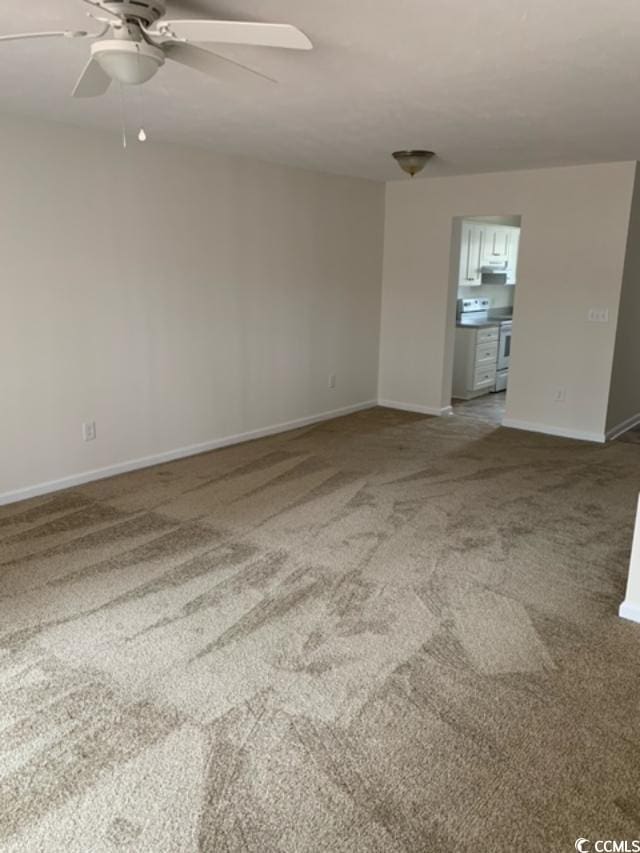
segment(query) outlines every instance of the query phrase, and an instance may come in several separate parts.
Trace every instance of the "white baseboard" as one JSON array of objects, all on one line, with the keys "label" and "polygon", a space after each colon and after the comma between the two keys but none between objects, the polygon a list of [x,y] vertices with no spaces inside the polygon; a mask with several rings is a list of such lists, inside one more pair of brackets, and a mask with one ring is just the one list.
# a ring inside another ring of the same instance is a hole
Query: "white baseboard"
[{"label": "white baseboard", "polygon": [[631,603],[625,600],[619,607],[619,616],[624,619],[639,623],[640,623],[640,606]]},{"label": "white baseboard", "polygon": [[11,491],[0,494],[0,506],[20,501],[136,470],[195,455],[228,446],[304,427],[342,416],[372,408],[378,405],[376,399],[266,427],[156,454],[68,476],[58,479]]},{"label": "white baseboard", "polygon": [[379,406],[398,410],[434,416],[446,416],[452,414],[452,406],[441,408],[431,407],[388,400],[380,399],[378,401]]},{"label": "white baseboard", "polygon": [[607,431],[606,436],[607,441],[613,440],[629,430],[639,425],[640,425],[640,412],[622,422],[616,426]]},{"label": "white baseboard", "polygon": [[598,443],[604,443],[606,438],[604,433],[596,433],[586,432],[537,423],[521,421],[509,418],[505,418],[501,426],[510,428],[567,438]]}]

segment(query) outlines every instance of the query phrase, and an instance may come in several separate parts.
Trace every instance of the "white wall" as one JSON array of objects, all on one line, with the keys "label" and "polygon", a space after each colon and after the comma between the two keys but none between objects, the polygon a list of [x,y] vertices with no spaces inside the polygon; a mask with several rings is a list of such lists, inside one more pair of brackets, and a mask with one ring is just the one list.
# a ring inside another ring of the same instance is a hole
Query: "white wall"
[{"label": "white wall", "polygon": [[636,520],[631,553],[628,579],[625,598],[619,609],[619,615],[624,618],[640,623],[640,501],[639,499],[636,515]]},{"label": "white wall", "polygon": [[[454,340],[456,286],[450,279],[452,220],[458,216],[483,216],[490,211],[509,211],[522,217],[522,225],[507,417],[512,424],[590,438],[602,438],[604,434],[619,299],[635,167],[635,163],[614,163],[588,166],[395,182],[387,185],[379,398],[431,411],[443,410],[449,403]],[[589,307],[609,308],[609,324],[588,323],[587,314]],[[566,387],[565,403],[553,402],[555,386]]]},{"label": "white wall", "polygon": [[[376,398],[384,205],[384,186],[370,182],[305,172],[178,147],[135,143],[123,152],[117,138],[75,128],[5,119],[0,124],[0,256],[3,262],[0,289],[0,499],[45,482],[365,402]],[[81,423],[96,419],[98,441],[82,442]],[[328,374],[337,373],[337,389],[328,390]]]},{"label": "white wall", "polygon": [[640,418],[640,218],[640,175],[636,174],[621,294],[619,315],[612,370],[607,422],[607,429],[613,431]]}]

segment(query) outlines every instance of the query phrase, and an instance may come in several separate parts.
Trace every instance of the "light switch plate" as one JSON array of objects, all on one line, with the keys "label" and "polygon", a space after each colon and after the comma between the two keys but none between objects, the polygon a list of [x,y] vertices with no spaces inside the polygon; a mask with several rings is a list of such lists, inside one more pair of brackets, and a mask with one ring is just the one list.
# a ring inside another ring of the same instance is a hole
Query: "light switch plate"
[{"label": "light switch plate", "polygon": [[85,442],[95,441],[97,434],[96,429],[96,425],[95,421],[91,422],[84,423],[82,428],[83,438]]}]

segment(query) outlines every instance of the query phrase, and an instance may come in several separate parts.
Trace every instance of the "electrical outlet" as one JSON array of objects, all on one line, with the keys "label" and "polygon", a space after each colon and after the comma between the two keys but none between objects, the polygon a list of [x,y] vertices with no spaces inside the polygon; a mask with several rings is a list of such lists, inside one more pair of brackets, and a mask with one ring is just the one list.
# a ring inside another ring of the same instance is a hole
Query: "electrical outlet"
[{"label": "electrical outlet", "polygon": [[564,402],[566,398],[566,389],[563,387],[557,387],[554,392],[554,402]]},{"label": "electrical outlet", "polygon": [[96,425],[95,421],[91,422],[84,423],[82,428],[83,438],[85,442],[88,442],[96,440],[97,434],[96,429]]},{"label": "electrical outlet", "polygon": [[332,390],[336,388],[336,378],[337,380],[336,374],[330,374],[328,378],[328,388]]},{"label": "electrical outlet", "polygon": [[591,322],[604,323],[608,323],[609,319],[609,314],[608,309],[591,308],[588,312],[588,320]]}]

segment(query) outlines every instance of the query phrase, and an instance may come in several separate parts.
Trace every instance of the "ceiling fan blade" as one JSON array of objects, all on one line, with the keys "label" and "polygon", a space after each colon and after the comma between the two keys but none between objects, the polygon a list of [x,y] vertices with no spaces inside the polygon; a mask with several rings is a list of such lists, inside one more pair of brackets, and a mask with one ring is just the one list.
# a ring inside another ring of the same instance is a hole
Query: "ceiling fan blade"
[{"label": "ceiling fan blade", "polygon": [[[83,0],[83,2],[92,7],[103,14],[105,14],[116,20],[123,20],[123,15],[113,10],[102,0]],[[91,16],[91,13],[87,13]]]},{"label": "ceiling fan blade", "polygon": [[150,35],[174,37],[179,40],[185,40],[193,42],[224,44],[234,44],[307,50],[312,48],[312,44],[306,35],[295,27],[287,24],[258,23],[252,22],[204,20],[161,20],[158,32],[152,32]]},{"label": "ceiling fan blade", "polygon": [[85,67],[73,91],[72,96],[76,98],[84,98],[100,96],[106,93],[111,83],[111,79],[106,73],[95,59],[91,58]]},{"label": "ceiling fan blade", "polygon": [[176,42],[163,45],[166,57],[186,66],[190,67],[216,79],[232,79],[237,80],[240,75],[245,79],[247,72],[258,79],[272,83],[277,83],[277,80],[236,61],[193,45]]},{"label": "ceiling fan blade", "polygon": [[87,31],[51,31],[49,32],[39,32],[33,33],[15,34],[0,36],[0,42],[27,39],[53,38],[58,37],[71,38],[84,38],[88,36]]}]

